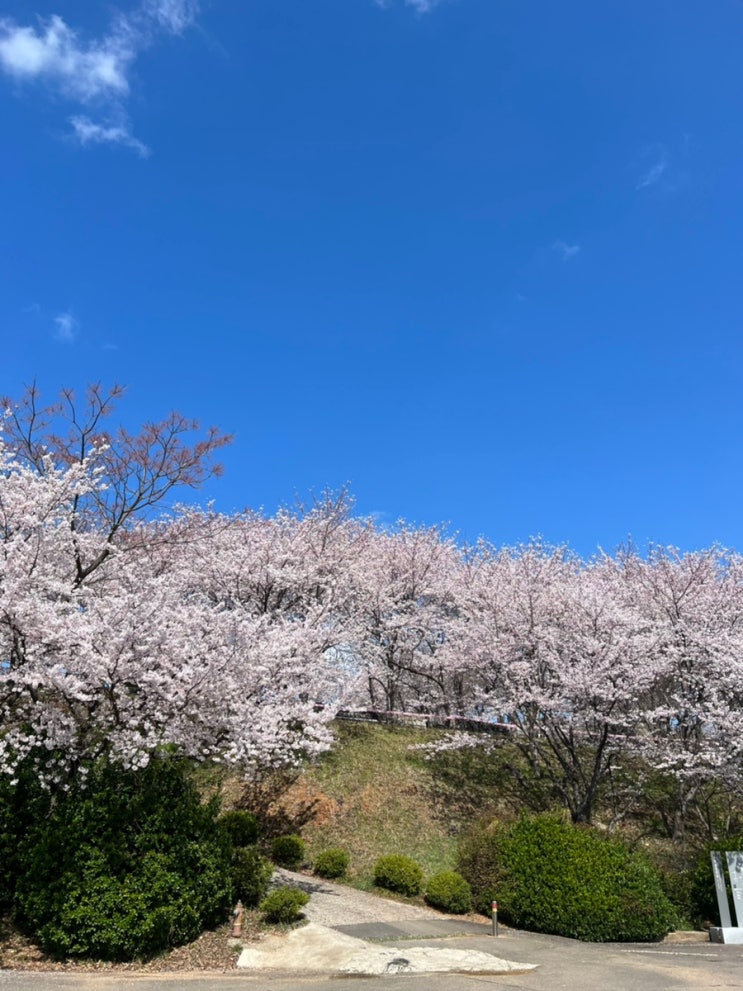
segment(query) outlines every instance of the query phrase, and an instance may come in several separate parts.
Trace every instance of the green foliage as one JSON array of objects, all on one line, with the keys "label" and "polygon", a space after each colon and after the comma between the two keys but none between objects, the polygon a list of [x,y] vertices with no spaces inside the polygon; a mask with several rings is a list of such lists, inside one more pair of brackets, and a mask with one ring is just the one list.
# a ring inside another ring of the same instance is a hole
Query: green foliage
[{"label": "green foliage", "polygon": [[22,768],[16,772],[16,784],[12,785],[7,777],[0,775],[0,915],[10,911],[20,870],[19,851],[22,840],[34,823],[47,815],[50,799],[50,795],[39,786],[36,774]]},{"label": "green foliage", "polygon": [[661,877],[645,857],[584,827],[573,826],[552,815],[523,817],[515,824],[481,828],[462,841],[458,866],[472,888],[477,909],[489,914],[491,900],[498,900],[500,918],[522,929],[562,935],[589,941],[650,941],[662,938],[676,924],[676,914],[662,887]]},{"label": "green foliage", "polygon": [[350,861],[350,857],[348,853],[345,849],[338,847],[333,847],[320,852],[316,857],[314,863],[314,872],[320,876],[326,878],[335,878],[342,877],[347,871]]},{"label": "green foliage", "polygon": [[233,899],[240,899],[246,907],[254,907],[258,905],[267,893],[273,873],[273,866],[260,852],[257,847],[238,847],[233,851],[231,872]]},{"label": "green foliage", "polygon": [[427,881],[425,892],[425,900],[429,905],[442,911],[454,914],[463,914],[472,910],[472,893],[469,884],[459,873],[452,871],[443,871],[433,876]]},{"label": "green foliage", "polygon": [[267,922],[276,923],[289,923],[297,921],[300,917],[302,908],[309,902],[309,895],[300,889],[291,887],[282,887],[271,892],[263,901],[260,906],[260,910]]},{"label": "green foliage", "polygon": [[[700,854],[695,868],[691,876],[691,896],[693,921],[699,925],[709,924],[721,925],[710,855],[713,850],[723,852],[723,863],[726,867],[725,851],[743,851],[743,836],[738,835],[708,844]],[[725,875],[728,903],[731,904],[731,893],[729,880],[726,869]]]},{"label": "green foliage", "polygon": [[233,810],[222,815],[219,820],[229,836],[233,847],[238,848],[253,846],[258,842],[260,832],[257,817],[250,812],[242,810]]},{"label": "green foliage", "polygon": [[374,884],[380,887],[409,896],[415,896],[420,892],[423,878],[423,872],[421,866],[412,858],[402,855],[388,855],[378,859],[374,867]]},{"label": "green foliage", "polygon": [[303,861],[305,857],[305,843],[298,835],[289,834],[276,837],[271,843],[271,858],[277,865],[292,869],[298,867]]},{"label": "green foliage", "polygon": [[55,956],[88,956],[103,959],[126,960],[153,954],[195,938],[205,927],[223,920],[231,900],[230,863],[231,850],[225,831],[217,824],[215,803],[202,804],[183,763],[158,759],[141,771],[126,771],[104,764],[92,768],[86,788],[77,785],[59,796],[49,815],[33,823],[21,844],[14,908],[18,922],[38,939],[43,949]]}]

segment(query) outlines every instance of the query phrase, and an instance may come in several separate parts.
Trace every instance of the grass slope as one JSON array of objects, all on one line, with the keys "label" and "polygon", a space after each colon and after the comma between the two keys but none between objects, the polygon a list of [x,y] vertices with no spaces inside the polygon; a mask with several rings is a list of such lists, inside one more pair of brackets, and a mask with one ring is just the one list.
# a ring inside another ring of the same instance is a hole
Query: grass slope
[{"label": "grass slope", "polygon": [[364,888],[370,887],[374,862],[380,856],[391,853],[402,853],[416,859],[422,866],[426,875],[454,867],[457,833],[473,819],[473,801],[480,810],[487,797],[462,788],[462,779],[455,773],[450,782],[440,774],[441,762],[431,763],[413,746],[439,738],[441,731],[358,723],[338,723],[335,728],[338,740],[336,746],[315,765],[309,768],[291,791],[289,799],[299,802],[315,801],[317,815],[302,830],[311,860],[321,850],[334,846],[344,846],[351,855],[349,882]]}]

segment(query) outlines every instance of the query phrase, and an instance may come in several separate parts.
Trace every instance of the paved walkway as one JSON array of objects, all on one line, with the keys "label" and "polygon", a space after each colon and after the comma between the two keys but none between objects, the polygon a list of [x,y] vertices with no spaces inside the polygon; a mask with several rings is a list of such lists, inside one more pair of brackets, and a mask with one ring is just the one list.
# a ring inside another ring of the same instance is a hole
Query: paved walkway
[{"label": "paved walkway", "polygon": [[274,884],[298,887],[310,895],[310,901],[304,910],[305,916],[311,921],[363,939],[382,940],[402,938],[439,938],[467,935],[487,935],[491,929],[490,923],[463,919],[457,916],[448,916],[426,906],[414,905],[377,893],[369,893],[316,877],[279,869],[274,874]]},{"label": "paved walkway", "polygon": [[[328,881],[282,870],[275,875],[275,884],[300,887],[312,896],[304,912],[310,923],[285,935],[271,936],[256,944],[247,944],[239,959],[237,967],[255,973],[379,976],[443,973],[511,974],[535,969],[533,964],[503,959],[494,940],[475,949],[451,938],[466,936],[485,936],[489,930],[487,925],[445,916],[431,909],[362,892]],[[443,940],[443,944],[429,945],[430,940]]]}]

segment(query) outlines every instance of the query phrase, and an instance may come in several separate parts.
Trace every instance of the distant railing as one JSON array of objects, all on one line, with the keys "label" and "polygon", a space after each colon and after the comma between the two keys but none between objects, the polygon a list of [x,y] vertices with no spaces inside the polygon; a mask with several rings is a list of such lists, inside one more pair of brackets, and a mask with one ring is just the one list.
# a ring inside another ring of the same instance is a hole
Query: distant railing
[{"label": "distant railing", "polygon": [[511,724],[474,718],[427,713],[415,713],[396,711],[365,709],[342,709],[337,712],[336,718],[340,720],[359,722],[368,722],[465,731],[486,733],[500,735],[508,735],[515,729]]}]

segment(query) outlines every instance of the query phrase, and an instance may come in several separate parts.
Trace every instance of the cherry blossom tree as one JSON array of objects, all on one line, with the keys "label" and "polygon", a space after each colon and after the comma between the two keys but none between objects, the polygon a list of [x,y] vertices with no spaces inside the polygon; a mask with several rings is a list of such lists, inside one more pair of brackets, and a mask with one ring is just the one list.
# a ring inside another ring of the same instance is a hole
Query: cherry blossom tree
[{"label": "cherry blossom tree", "polygon": [[[256,553],[245,545],[245,531],[279,531],[272,564],[280,572],[294,525],[287,519],[267,523],[185,509],[154,520],[146,516],[178,484],[194,485],[210,473],[203,463],[222,442],[214,432],[205,447],[189,447],[182,438],[183,420],[174,416],[136,437],[117,432],[115,457],[102,434],[85,425],[79,450],[52,435],[46,446],[30,428],[20,437],[21,423],[40,425],[33,410],[9,414],[10,433],[0,435],[0,768],[11,772],[23,759],[33,760],[47,780],[58,778],[100,754],[129,767],[142,766],[161,748],[229,762],[245,769],[268,763],[287,763],[328,746],[330,738],[326,725],[332,714],[322,660],[327,636],[317,575],[301,575],[306,594],[281,610],[275,601],[261,610],[244,608],[242,576],[250,567],[239,560]],[[89,425],[107,406],[94,390]],[[309,544],[306,538],[294,555],[307,561]],[[328,529],[327,519],[303,531]]]},{"label": "cherry blossom tree", "polygon": [[162,748],[251,770],[294,763],[331,745],[329,722],[338,706],[351,699],[362,706],[499,720],[511,727],[512,777],[537,803],[561,802],[576,821],[589,821],[618,764],[651,770],[673,784],[670,831],[681,839],[689,811],[713,781],[733,792],[743,785],[743,557],[717,548],[685,554],[671,548],[653,548],[645,557],[630,549],[584,561],[567,550],[535,542],[515,548],[462,547],[442,529],[400,525],[386,530],[356,516],[346,490],[270,516],[252,511],[226,517],[208,510],[166,506],[180,489],[197,487],[220,470],[214,458],[229,438],[173,414],[135,434],[105,426],[122,392],[95,386],[80,404],[66,391],[60,403],[44,408],[34,388],[6,412],[0,430],[0,770],[11,773],[21,761],[33,761],[47,781],[84,771],[86,762],[101,755],[128,767],[142,766]]},{"label": "cherry blossom tree", "polygon": [[675,839],[682,839],[689,809],[703,790],[723,782],[728,789],[740,789],[743,738],[743,561],[739,555],[717,548],[683,554],[674,548],[653,547],[646,558],[629,549],[617,558],[622,580],[621,594],[634,610],[636,625],[648,630],[640,666],[645,675],[641,703],[641,726],[631,743],[646,763],[675,782],[670,829]]},{"label": "cherry blossom tree", "polygon": [[460,552],[451,538],[447,538],[440,528],[418,528],[401,524],[391,531],[378,530],[370,534],[355,562],[356,568],[349,580],[352,587],[353,605],[348,618],[349,638],[356,661],[363,674],[361,683],[366,703],[373,709],[452,713],[462,701],[458,692],[455,659],[458,649],[458,613],[456,589]]},{"label": "cherry blossom tree", "polygon": [[470,657],[474,672],[479,672],[477,705],[512,726],[512,740],[524,758],[524,765],[515,764],[511,770],[527,789],[540,791],[543,801],[558,799],[577,821],[590,821],[596,798],[609,773],[614,758],[633,729],[641,680],[637,675],[637,662],[645,646],[628,612],[613,593],[616,580],[611,560],[602,557],[586,565],[565,549],[534,543],[514,549],[497,550],[482,546],[470,580]]},{"label": "cherry blossom tree", "polygon": [[98,384],[92,384],[81,401],[70,389],[62,390],[58,401],[43,406],[37,386],[31,385],[17,402],[6,396],[0,402],[6,413],[3,424],[5,442],[20,461],[41,475],[73,465],[84,466],[94,454],[98,484],[73,498],[69,525],[76,532],[94,526],[107,537],[94,556],[83,556],[82,543],[75,557],[75,582],[81,584],[107,559],[118,534],[163,505],[167,497],[184,488],[197,489],[210,478],[221,474],[222,468],[216,458],[218,451],[231,442],[231,437],[212,427],[202,433],[199,423],[174,411],[160,421],[146,423],[135,435],[123,427],[108,429],[108,422],[126,391],[119,385],[107,390]]}]

